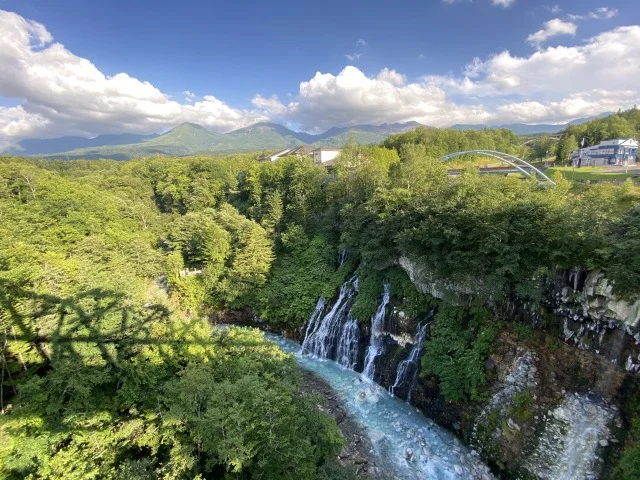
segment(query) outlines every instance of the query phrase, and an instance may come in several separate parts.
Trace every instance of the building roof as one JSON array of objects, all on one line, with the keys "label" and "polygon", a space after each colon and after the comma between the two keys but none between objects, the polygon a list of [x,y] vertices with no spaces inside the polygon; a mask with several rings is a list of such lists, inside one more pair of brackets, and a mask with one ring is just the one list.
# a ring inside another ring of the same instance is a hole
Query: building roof
[{"label": "building roof", "polygon": [[630,138],[625,138],[627,139],[615,139],[603,141],[598,145],[609,146],[623,145],[627,146],[636,147],[638,146],[638,142],[634,139]]},{"label": "building roof", "polygon": [[339,147],[320,147],[313,150],[312,151],[312,152],[321,151],[340,151],[343,149]]},{"label": "building roof", "polygon": [[295,147],[291,148],[288,148],[272,154],[259,157],[257,161],[264,161],[269,160],[273,161],[280,157],[297,153],[300,151],[301,147]]}]

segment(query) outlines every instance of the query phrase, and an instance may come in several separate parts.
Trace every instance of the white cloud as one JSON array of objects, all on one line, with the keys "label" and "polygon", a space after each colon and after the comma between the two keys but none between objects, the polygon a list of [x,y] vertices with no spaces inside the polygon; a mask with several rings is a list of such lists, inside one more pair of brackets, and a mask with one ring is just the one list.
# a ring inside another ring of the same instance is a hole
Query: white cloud
[{"label": "white cloud", "polygon": [[640,101],[640,61],[640,25],[621,27],[600,34],[579,45],[540,48],[528,55],[520,57],[504,51],[483,59],[473,58],[460,75],[428,76],[417,80],[408,78],[400,72],[386,68],[374,75],[367,75],[352,65],[337,73],[318,72],[311,78],[300,83],[297,91],[284,101],[276,96],[255,95],[250,109],[238,109],[209,94],[199,98],[189,89],[181,93],[190,101],[183,103],[173,100],[151,84],[122,73],[107,77],[88,60],[76,56],[52,39],[45,27],[14,14],[0,11],[0,97],[22,99],[20,106],[0,107],[0,144],[30,137],[127,132],[147,133],[160,131],[183,121],[198,123],[219,131],[228,131],[260,121],[278,121],[311,132],[320,132],[332,127],[369,123],[376,124],[414,120],[429,125],[443,127],[456,123],[559,123],[579,117],[626,108]]},{"label": "white cloud", "polygon": [[513,4],[515,0],[491,0],[492,5],[495,6],[499,6],[505,8],[506,8]]},{"label": "white cloud", "polygon": [[0,138],[3,143],[30,136],[55,136],[65,134],[89,135],[102,133],[135,132],[145,133],[162,130],[183,121],[193,121],[221,131],[228,131],[266,118],[259,112],[234,109],[212,96],[206,96],[200,101],[186,105],[172,100],[149,82],[142,81],[123,73],[107,76],[88,60],[70,53],[61,43],[53,43],[53,37],[44,26],[13,13],[0,10],[0,97],[24,99],[19,107],[0,107]]},{"label": "white cloud", "polygon": [[550,38],[560,35],[570,35],[575,36],[578,27],[573,23],[564,21],[558,18],[556,18],[546,22],[543,26],[543,29],[537,31],[526,38],[527,42],[535,46],[539,46],[545,42]]},{"label": "white cloud", "polygon": [[568,18],[572,20],[597,19],[610,19],[618,15],[618,10],[614,8],[601,7],[582,15],[576,14],[569,14]]},{"label": "white cloud", "polygon": [[367,76],[355,66],[347,66],[337,75],[317,72],[311,79],[300,84],[298,95],[287,105],[281,104],[273,109],[282,112],[281,117],[307,131],[320,132],[334,126],[347,126],[368,123],[376,124],[414,120],[427,124],[440,126],[465,121],[483,122],[491,117],[484,107],[471,105],[457,105],[447,100],[445,92],[439,87],[422,82],[409,83],[405,76],[396,71],[384,68],[373,78]]},{"label": "white cloud", "polygon": [[548,6],[546,7],[551,13],[556,14],[562,11],[562,8],[558,5],[551,5],[553,6]]},{"label": "white cloud", "polygon": [[[428,83],[439,86],[450,95],[476,97],[485,104],[490,103],[499,105],[492,113],[494,121],[561,122],[581,116],[628,107],[640,101],[640,90],[637,79],[640,75],[640,65],[636,59],[640,57],[640,26],[629,26],[602,33],[590,39],[584,44],[571,47],[557,46],[537,51],[527,57],[513,56],[507,51],[497,54],[484,61],[476,59],[469,65],[462,77],[434,76],[427,78]],[[515,97],[521,99],[516,101],[506,99]]]},{"label": "white cloud", "polygon": [[273,95],[268,98],[266,98],[258,94],[252,100],[252,104],[257,108],[263,111],[270,116],[283,116],[286,112],[286,107],[282,104],[277,95]]},{"label": "white cloud", "polygon": [[[491,0],[491,5],[494,6],[498,6],[503,8],[507,8],[512,5],[515,1],[516,0]],[[451,5],[453,4],[460,3],[473,3],[473,0],[442,0],[443,3]]]},{"label": "white cloud", "polygon": [[358,60],[364,55],[364,51],[365,51],[368,44],[367,43],[364,39],[360,38],[354,43],[356,43],[356,47],[359,47],[360,51],[352,53],[348,53],[344,55],[350,62],[354,62]]}]

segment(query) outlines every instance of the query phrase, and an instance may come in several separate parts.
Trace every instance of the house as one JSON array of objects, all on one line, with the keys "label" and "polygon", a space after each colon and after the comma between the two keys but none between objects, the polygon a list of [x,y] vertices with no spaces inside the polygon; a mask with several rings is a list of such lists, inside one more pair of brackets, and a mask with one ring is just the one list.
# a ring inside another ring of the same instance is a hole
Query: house
[{"label": "house", "polygon": [[316,165],[329,166],[333,166],[336,158],[340,153],[343,149],[336,147],[321,147],[311,151],[311,154]]},{"label": "house", "polygon": [[638,147],[638,142],[633,139],[629,138],[627,139],[616,139],[604,141],[597,145],[592,146],[576,150],[572,153],[572,165],[574,166],[583,165],[581,166],[628,165],[635,165],[637,161]]}]

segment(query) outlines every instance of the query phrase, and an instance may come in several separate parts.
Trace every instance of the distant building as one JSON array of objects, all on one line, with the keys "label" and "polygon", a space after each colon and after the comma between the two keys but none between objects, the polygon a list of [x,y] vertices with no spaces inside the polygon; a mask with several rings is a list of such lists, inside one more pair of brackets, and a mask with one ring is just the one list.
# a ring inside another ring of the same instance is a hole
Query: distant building
[{"label": "distant building", "polygon": [[572,153],[572,165],[577,166],[579,162],[583,166],[626,165],[636,164],[638,151],[638,141],[630,139],[617,139],[604,141],[597,145],[592,146],[576,150]]},{"label": "distant building", "polygon": [[280,158],[280,157],[292,155],[303,156],[308,156],[311,152],[310,147],[304,146],[299,146],[297,147],[288,148],[273,154],[264,156],[257,158],[258,162],[265,162],[269,161],[274,162]]},{"label": "distant building", "polygon": [[258,158],[259,163],[260,162],[265,162],[267,161],[274,162],[280,157],[292,154],[296,148],[288,148],[270,155],[263,156]]},{"label": "distant building", "polygon": [[312,150],[311,154],[316,165],[331,166],[334,164],[336,158],[342,150],[341,148],[333,147],[322,147]]}]

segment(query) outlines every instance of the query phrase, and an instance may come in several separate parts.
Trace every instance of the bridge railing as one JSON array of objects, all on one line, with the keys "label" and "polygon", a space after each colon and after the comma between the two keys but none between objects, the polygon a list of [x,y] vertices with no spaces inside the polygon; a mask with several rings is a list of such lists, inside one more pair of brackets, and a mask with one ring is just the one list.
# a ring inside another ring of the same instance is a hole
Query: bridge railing
[{"label": "bridge railing", "polygon": [[478,155],[485,156],[497,159],[512,166],[527,177],[533,176],[532,171],[536,174],[536,178],[541,177],[543,181],[555,186],[555,183],[545,174],[537,168],[519,157],[502,152],[491,150],[470,150],[468,151],[455,152],[444,156],[438,159],[443,162],[464,155]]}]

